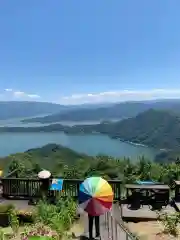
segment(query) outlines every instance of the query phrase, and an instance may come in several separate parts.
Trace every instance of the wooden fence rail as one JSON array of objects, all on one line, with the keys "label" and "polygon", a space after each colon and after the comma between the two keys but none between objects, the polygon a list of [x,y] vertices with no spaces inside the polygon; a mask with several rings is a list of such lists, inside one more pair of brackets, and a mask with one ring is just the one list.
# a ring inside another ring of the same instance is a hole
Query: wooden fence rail
[{"label": "wooden fence rail", "polygon": [[[20,199],[24,198],[25,199],[39,198],[41,195],[41,189],[42,181],[38,179],[34,179],[14,178],[2,178],[2,196],[5,198],[9,198]],[[49,189],[48,195],[49,197],[64,196],[68,196],[76,198],[78,197],[79,186],[83,180],[75,179],[64,179],[63,187],[63,191],[50,191]],[[111,180],[109,182],[112,187],[114,194],[114,199],[118,201],[121,197],[121,181]]]}]

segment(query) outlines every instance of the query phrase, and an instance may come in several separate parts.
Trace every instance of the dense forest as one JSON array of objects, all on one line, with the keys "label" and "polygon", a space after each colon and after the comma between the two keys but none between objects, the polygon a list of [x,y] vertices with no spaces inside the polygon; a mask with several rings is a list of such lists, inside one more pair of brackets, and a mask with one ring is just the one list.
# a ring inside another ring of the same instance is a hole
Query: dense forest
[{"label": "dense forest", "polygon": [[139,114],[135,117],[130,118],[115,122],[104,122],[99,124],[93,125],[76,125],[71,127],[58,124],[54,124],[46,126],[40,127],[1,127],[0,132],[53,132],[62,131],[68,134],[75,134],[102,133],[114,138],[118,138],[123,141],[128,141],[145,145],[159,149],[174,150],[178,151],[180,146],[180,118],[173,113],[163,111],[151,109]]},{"label": "dense forest", "polygon": [[174,179],[180,179],[180,163],[178,159],[174,159],[174,162],[168,163],[162,163],[154,162],[144,158],[143,156],[139,158],[138,162],[131,161],[127,158],[113,158],[109,156],[100,156],[92,157],[82,154],[80,154],[69,149],[58,145],[53,144],[49,144],[41,148],[33,149],[27,151],[23,153],[19,153],[11,155],[5,158],[0,159],[1,170],[2,168],[5,172],[5,168],[9,173],[15,169],[18,169],[18,177],[37,177],[37,173],[42,169],[47,169],[51,171],[53,176],[57,176],[70,179],[83,179],[89,176],[95,176],[99,175],[107,179],[117,179],[121,180],[125,183],[133,182],[137,180],[152,180],[166,183],[171,184]]}]

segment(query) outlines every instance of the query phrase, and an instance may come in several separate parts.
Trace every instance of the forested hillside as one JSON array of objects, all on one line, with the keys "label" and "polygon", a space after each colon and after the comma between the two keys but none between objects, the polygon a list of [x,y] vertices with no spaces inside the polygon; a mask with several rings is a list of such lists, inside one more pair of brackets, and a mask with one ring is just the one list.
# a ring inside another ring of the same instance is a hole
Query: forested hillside
[{"label": "forested hillside", "polygon": [[5,158],[0,158],[0,163],[1,169],[5,170],[6,169],[10,172],[17,168],[18,177],[37,177],[37,173],[41,170],[45,168],[51,171],[54,177],[57,176],[70,179],[83,179],[89,176],[101,176],[107,179],[118,179],[123,181],[123,183],[131,183],[137,180],[152,180],[166,183],[171,184],[174,179],[180,179],[180,167],[179,163],[175,158],[173,163],[165,164],[161,164],[145,159],[142,155],[138,162],[131,161],[125,158],[114,158],[110,156],[100,156],[92,157],[74,152],[70,149],[54,144],[50,144],[45,146],[41,148],[35,149],[30,150],[24,153],[19,153],[11,155]]}]

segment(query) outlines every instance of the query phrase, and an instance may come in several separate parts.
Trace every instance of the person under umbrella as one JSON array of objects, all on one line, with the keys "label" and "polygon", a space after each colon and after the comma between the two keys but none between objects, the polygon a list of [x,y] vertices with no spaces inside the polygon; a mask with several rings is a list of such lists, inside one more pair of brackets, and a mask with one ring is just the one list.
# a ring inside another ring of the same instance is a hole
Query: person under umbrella
[{"label": "person under umbrella", "polygon": [[79,190],[79,205],[82,209],[88,213],[89,225],[89,236],[91,240],[93,236],[93,223],[95,219],[96,237],[97,237],[101,236],[100,235],[99,216],[102,215],[111,209],[113,201],[113,192],[111,187],[107,181],[100,177],[91,177],[86,179],[83,183],[81,183]]},{"label": "person under umbrella", "polygon": [[93,237],[93,228],[94,218],[95,220],[95,225],[96,237],[100,237],[100,220],[99,218],[101,217],[97,216],[93,216],[89,214],[88,213],[89,225],[89,238],[92,239]]}]

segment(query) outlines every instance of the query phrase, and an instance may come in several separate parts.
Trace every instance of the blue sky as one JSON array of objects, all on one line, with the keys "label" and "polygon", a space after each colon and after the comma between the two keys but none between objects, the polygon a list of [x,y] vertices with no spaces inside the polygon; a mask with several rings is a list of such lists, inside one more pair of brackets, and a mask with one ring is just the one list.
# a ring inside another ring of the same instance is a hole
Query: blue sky
[{"label": "blue sky", "polygon": [[37,0],[26,1],[22,0],[7,0],[1,1],[0,14],[0,100],[28,100],[49,101],[67,104],[72,104],[88,102],[102,102],[146,99],[157,98],[171,98],[180,96],[180,16],[179,12],[180,6],[180,0],[135,0],[93,0],[89,1],[79,0]]}]

